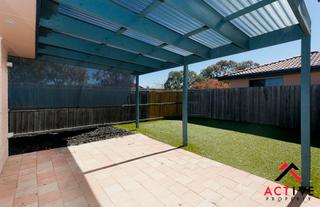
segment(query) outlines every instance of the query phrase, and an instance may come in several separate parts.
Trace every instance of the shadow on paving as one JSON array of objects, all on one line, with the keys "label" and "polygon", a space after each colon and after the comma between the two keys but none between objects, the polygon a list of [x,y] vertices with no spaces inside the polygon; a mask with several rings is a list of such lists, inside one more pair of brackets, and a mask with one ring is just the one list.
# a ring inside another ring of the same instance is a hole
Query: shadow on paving
[{"label": "shadow on paving", "polygon": [[[197,125],[205,126],[234,131],[237,132],[246,133],[273,139],[293,143],[300,144],[300,133],[298,130],[267,125],[259,124],[255,124],[239,122],[230,121],[216,120],[200,118],[190,118],[189,123]],[[313,132],[311,140],[311,145],[314,147],[320,148],[320,140],[316,138],[320,134]]]}]

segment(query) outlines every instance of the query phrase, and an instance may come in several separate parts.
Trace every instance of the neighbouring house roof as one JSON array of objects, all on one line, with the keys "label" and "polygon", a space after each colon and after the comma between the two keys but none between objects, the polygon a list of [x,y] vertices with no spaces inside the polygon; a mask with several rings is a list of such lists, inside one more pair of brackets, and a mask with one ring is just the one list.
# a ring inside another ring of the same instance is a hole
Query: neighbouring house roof
[{"label": "neighbouring house roof", "polygon": [[[264,77],[278,75],[283,74],[298,73],[300,72],[301,64],[301,56],[298,56],[283,60],[282,60],[275,62],[258,66],[251,68],[249,68],[239,71],[225,75],[218,78],[220,80],[227,80],[234,79],[251,78]],[[318,51],[313,51],[315,52],[311,52],[311,69],[314,70],[320,70],[320,52]]]}]

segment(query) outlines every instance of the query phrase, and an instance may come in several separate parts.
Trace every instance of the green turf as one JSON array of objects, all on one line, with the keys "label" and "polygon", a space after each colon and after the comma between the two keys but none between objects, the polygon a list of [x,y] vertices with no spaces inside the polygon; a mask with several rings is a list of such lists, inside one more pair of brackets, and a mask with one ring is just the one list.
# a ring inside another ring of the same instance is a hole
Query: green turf
[{"label": "green turf", "polygon": [[[300,147],[298,133],[291,130],[269,126],[225,121],[218,121],[203,119],[191,119],[188,126],[189,132],[189,144],[185,149],[206,157],[268,179],[273,180],[279,175],[280,171],[278,171],[279,166],[285,162],[289,164],[293,161],[301,170]],[[152,138],[174,146],[181,146],[181,121],[173,120],[161,120],[157,121],[142,122],[138,131]],[[318,144],[313,142],[314,147],[311,148],[312,158],[312,186],[314,186],[314,193],[316,197],[320,197],[320,149]],[[290,186],[299,186],[299,183],[288,175],[280,183]],[[135,130],[135,124],[116,125],[117,127],[129,130]]]}]

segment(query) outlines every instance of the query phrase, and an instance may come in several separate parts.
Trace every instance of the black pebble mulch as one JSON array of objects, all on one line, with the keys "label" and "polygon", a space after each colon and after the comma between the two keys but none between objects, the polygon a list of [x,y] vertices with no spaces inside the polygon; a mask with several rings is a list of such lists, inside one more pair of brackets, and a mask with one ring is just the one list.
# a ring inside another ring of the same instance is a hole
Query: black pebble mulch
[{"label": "black pebble mulch", "polygon": [[9,139],[9,155],[13,155],[31,152],[50,149],[75,145],[108,139],[118,137],[129,135],[135,133],[133,132],[124,130],[112,127],[113,126],[107,126],[105,127],[101,127],[93,129],[89,129],[77,131],[70,131],[58,133],[54,133],[22,137]]}]

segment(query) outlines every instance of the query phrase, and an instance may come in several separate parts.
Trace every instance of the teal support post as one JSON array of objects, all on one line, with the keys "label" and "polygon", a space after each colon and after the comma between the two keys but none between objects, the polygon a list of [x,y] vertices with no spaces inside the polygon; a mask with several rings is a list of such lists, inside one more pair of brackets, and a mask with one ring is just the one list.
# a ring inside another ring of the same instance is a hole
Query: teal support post
[{"label": "teal support post", "polygon": [[188,122],[188,65],[184,65],[183,72],[183,101],[182,116],[183,124],[182,122],[183,145],[183,146],[187,146],[188,144],[188,130],[187,126]]},{"label": "teal support post", "polygon": [[310,109],[310,103],[311,99],[310,92],[311,88],[310,83],[310,69],[311,71],[310,62],[310,56],[311,38],[309,34],[301,39],[301,79],[301,149],[302,183],[302,187],[310,187],[310,162],[311,157],[310,152],[310,129],[311,131],[310,125],[311,121],[310,114],[311,116]]},{"label": "teal support post", "polygon": [[140,114],[140,94],[139,79],[139,75],[136,75],[136,128],[139,128]]}]

